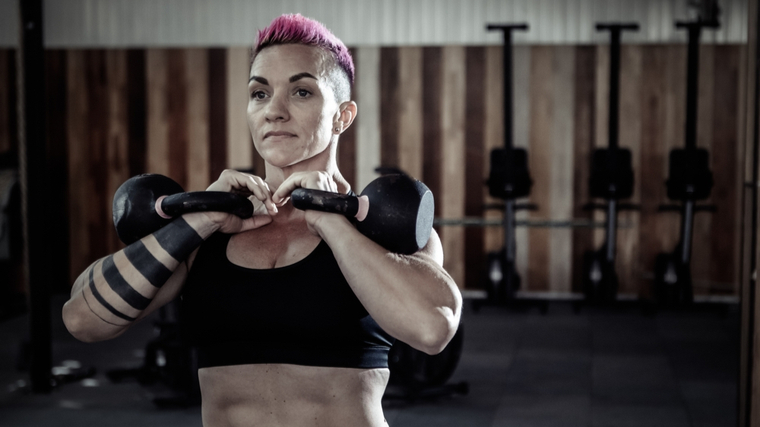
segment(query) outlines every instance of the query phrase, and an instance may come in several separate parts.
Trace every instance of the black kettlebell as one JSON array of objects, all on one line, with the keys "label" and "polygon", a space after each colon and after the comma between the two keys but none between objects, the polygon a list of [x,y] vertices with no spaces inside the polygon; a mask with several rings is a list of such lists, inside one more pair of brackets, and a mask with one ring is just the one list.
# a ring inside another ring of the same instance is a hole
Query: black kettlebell
[{"label": "black kettlebell", "polygon": [[180,185],[168,177],[156,174],[143,174],[131,178],[123,183],[115,193],[112,206],[114,223],[119,239],[126,244],[130,244],[156,231],[172,221],[172,219],[185,213],[205,211],[215,211],[231,213],[244,219],[253,216],[253,204],[244,196],[232,193],[211,191],[185,192]]},{"label": "black kettlebell", "polygon": [[356,227],[361,233],[390,251],[401,254],[413,254],[425,246],[431,234],[434,217],[434,201],[433,194],[425,184],[404,174],[383,175],[370,183],[362,192],[360,196],[342,194],[310,189],[298,188],[291,193],[291,199],[294,207],[303,210],[309,209],[341,214],[354,219]]}]

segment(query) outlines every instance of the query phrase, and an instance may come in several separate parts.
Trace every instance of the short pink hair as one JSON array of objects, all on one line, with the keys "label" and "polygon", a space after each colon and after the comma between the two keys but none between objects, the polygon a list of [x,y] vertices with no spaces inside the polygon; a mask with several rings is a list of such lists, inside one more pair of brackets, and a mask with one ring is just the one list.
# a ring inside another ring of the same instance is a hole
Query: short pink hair
[{"label": "short pink hair", "polygon": [[258,31],[257,41],[251,51],[251,65],[260,51],[269,46],[288,44],[300,44],[319,47],[330,53],[338,66],[345,72],[350,84],[354,82],[355,70],[353,60],[349,51],[342,41],[335,36],[321,23],[298,14],[284,14],[274,19],[268,27]]}]

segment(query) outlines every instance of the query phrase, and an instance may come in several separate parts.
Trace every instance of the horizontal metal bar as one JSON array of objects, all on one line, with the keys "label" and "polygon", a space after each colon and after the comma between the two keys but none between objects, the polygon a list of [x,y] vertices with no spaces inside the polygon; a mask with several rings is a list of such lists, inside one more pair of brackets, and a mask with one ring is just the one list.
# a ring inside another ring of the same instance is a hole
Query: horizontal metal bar
[{"label": "horizontal metal bar", "polygon": [[[604,228],[607,224],[604,222],[583,219],[555,220],[515,220],[515,226],[522,227],[551,228]],[[503,219],[490,219],[475,217],[466,217],[464,218],[436,218],[433,225],[442,226],[486,227],[499,227],[503,226]],[[619,223],[618,228],[633,228],[633,224],[629,222],[624,223]]]}]

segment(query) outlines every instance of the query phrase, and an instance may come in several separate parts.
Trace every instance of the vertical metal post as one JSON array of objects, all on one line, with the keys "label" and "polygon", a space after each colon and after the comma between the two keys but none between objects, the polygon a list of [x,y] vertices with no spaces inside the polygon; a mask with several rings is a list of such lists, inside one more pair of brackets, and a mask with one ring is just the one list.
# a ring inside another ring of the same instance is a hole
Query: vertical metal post
[{"label": "vertical metal post", "polygon": [[52,362],[50,304],[48,287],[46,241],[49,235],[46,229],[48,221],[44,218],[46,185],[45,104],[45,90],[42,0],[19,0],[20,40],[17,56],[18,117],[19,121],[19,159],[21,183],[25,249],[25,267],[28,283],[30,314],[30,351],[31,361],[30,376],[33,393],[48,393],[51,389],[51,368]]},{"label": "vertical metal post", "polygon": [[513,81],[512,40],[512,32],[510,28],[503,31],[503,85],[504,97],[503,101],[504,127],[504,141],[505,147],[509,152],[513,147],[513,139],[514,135],[513,124]]},{"label": "vertical metal post", "polygon": [[[606,163],[607,170],[610,177],[616,176],[618,166],[619,108],[621,45],[621,33],[625,30],[637,31],[639,27],[637,23],[612,23],[608,24],[598,23],[595,28],[599,31],[610,31],[609,101],[608,134],[608,145]],[[605,258],[610,264],[614,263],[616,251],[616,238],[618,203],[615,197],[607,199]],[[613,188],[612,194],[617,194],[617,188]]]},{"label": "vertical metal post", "polygon": [[[503,31],[503,92],[504,96],[503,103],[504,140],[505,154],[505,167],[507,171],[512,171],[514,167],[513,140],[514,135],[513,124],[513,72],[512,49],[512,30],[528,30],[528,24],[501,24],[497,25],[487,25],[487,30],[494,30]],[[506,290],[508,294],[514,291],[511,287],[514,274],[514,264],[516,257],[515,218],[515,198],[508,198],[505,202],[504,224],[503,228],[505,249],[503,265],[506,270],[504,281],[508,285]]]},{"label": "vertical metal post", "polygon": [[612,155],[614,161],[615,151],[618,147],[619,108],[620,65],[621,27],[610,27],[611,34],[610,47],[610,69],[609,108],[608,129],[608,153]]},{"label": "vertical metal post", "polygon": [[687,88],[685,142],[685,148],[691,150],[696,149],[696,139],[698,104],[698,90],[699,68],[699,49],[701,30],[701,23],[697,23],[688,26],[688,48],[687,71]]}]

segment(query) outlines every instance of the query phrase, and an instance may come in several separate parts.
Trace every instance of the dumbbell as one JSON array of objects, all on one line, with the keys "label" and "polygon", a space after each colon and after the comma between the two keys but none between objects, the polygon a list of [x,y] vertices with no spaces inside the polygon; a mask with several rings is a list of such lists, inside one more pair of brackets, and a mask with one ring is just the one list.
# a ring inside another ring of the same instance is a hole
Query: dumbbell
[{"label": "dumbbell", "polygon": [[217,211],[230,213],[245,219],[253,215],[253,205],[245,196],[227,192],[204,191],[192,192],[185,192],[180,185],[168,177],[156,174],[143,174],[131,178],[123,183],[115,193],[112,206],[113,219],[119,239],[126,244],[130,244],[156,231],[172,221],[172,219],[185,213],[207,211]]},{"label": "dumbbell", "polygon": [[357,230],[389,251],[401,254],[413,254],[426,245],[431,234],[434,217],[434,199],[432,193],[426,185],[404,174],[393,174],[379,177],[370,183],[359,196],[342,194],[310,189],[299,188],[290,193],[293,206],[302,210],[315,210],[343,215],[354,220]]}]

